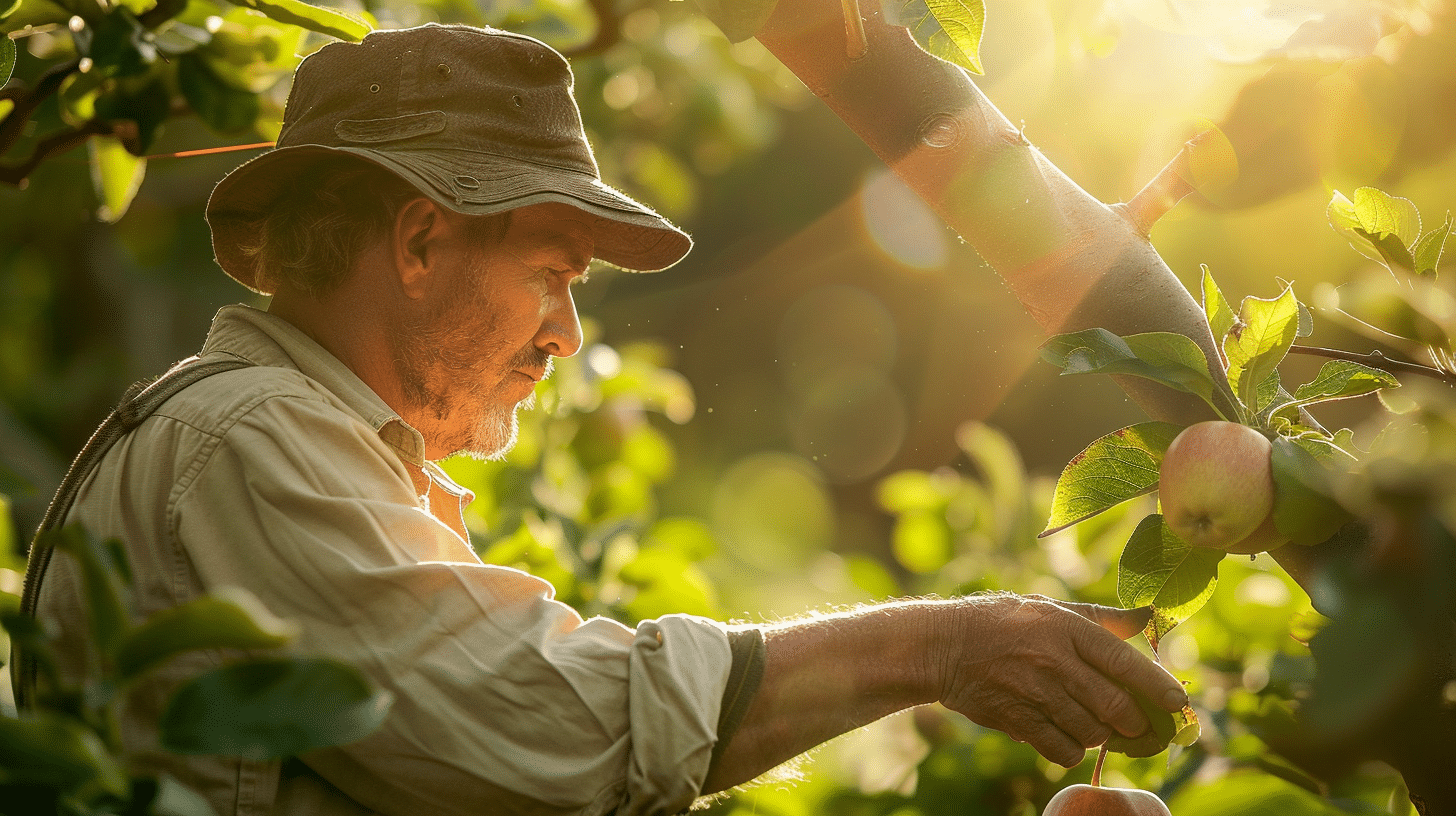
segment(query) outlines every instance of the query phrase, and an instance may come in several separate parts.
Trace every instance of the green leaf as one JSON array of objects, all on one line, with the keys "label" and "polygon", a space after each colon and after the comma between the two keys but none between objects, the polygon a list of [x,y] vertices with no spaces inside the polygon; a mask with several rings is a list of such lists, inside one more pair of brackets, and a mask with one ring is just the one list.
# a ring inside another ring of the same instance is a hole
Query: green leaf
[{"label": "green leaf", "polygon": [[1354,432],[1351,428],[1342,428],[1334,433],[1333,445],[1346,452],[1354,459],[1357,455],[1358,449],[1355,443]]},{"label": "green leaf", "polygon": [[1453,226],[1452,217],[1448,214],[1442,225],[1425,233],[1410,250],[1414,260],[1415,270],[1418,274],[1435,277],[1438,273],[1438,269],[1445,242]]},{"label": "green leaf", "polygon": [[695,0],[701,12],[717,25],[731,42],[737,43],[753,37],[766,23],[777,4],[777,0]]},{"label": "green leaf", "polygon": [[133,9],[138,14],[140,23],[150,30],[154,30],[182,13],[187,7],[189,0],[156,0],[156,3],[144,3],[150,7],[139,11]]},{"label": "green leaf", "polygon": [[1201,267],[1203,272],[1202,285],[1202,296],[1204,311],[1215,341],[1221,346],[1224,338],[1235,323],[1235,316],[1228,302],[1217,285],[1208,266],[1205,264]]},{"label": "green leaf", "polygon": [[1313,332],[1314,327],[1312,314],[1309,308],[1302,302],[1297,302],[1298,318],[1296,332],[1296,338],[1302,338],[1310,336]]},{"label": "green leaf", "polygon": [[1332,445],[1324,445],[1312,439],[1291,440],[1285,437],[1277,437],[1273,443],[1271,460],[1275,489],[1273,516],[1276,530],[1296,544],[1313,545],[1325,541],[1352,517],[1333,497],[1331,481],[1337,467],[1352,461]]},{"label": "green leaf", "polygon": [[76,13],[68,6],[74,0],[21,0],[12,5],[10,0],[0,0],[0,34],[13,33],[25,30],[29,26],[32,30],[53,25],[64,27]]},{"label": "green leaf", "polygon": [[99,202],[97,218],[106,223],[115,223],[124,215],[138,191],[145,176],[147,160],[132,155],[118,138],[97,136],[88,141],[88,147],[93,185]]},{"label": "green leaf", "polygon": [[1267,407],[1273,405],[1280,395],[1281,382],[1279,374],[1276,368],[1256,389],[1255,398],[1251,406],[1257,412],[1261,412]]},{"label": "green leaf", "polygon": [[166,773],[158,775],[156,783],[156,790],[147,813],[151,816],[217,816],[206,798],[181,783]]},{"label": "green leaf", "polygon": [[1143,757],[1152,756],[1166,749],[1179,730],[1174,715],[1154,703],[1143,693],[1135,689],[1124,688],[1129,694],[1147,718],[1151,726],[1151,733],[1137,738],[1128,738],[1115,731],[1106,742],[1106,747],[1110,751],[1124,754],[1131,757]]},{"label": "green leaf", "polygon": [[1331,360],[1324,364],[1314,379],[1298,387],[1295,393],[1295,402],[1289,405],[1293,407],[1321,402],[1363,396],[1384,388],[1399,387],[1400,383],[1394,375],[1382,370],[1345,360]]},{"label": "green leaf", "polygon": [[1420,221],[1417,209],[1409,200],[1391,196],[1373,187],[1363,187],[1356,190],[1352,201],[1335,190],[1327,207],[1327,216],[1333,228],[1347,239],[1353,248],[1367,257],[1385,264],[1393,269],[1398,268],[1414,271],[1416,265],[1409,248],[1416,243],[1420,233]]},{"label": "green leaf", "polygon": [[[5,85],[12,76],[17,57],[17,49],[14,41],[7,36],[0,36],[0,86]],[[10,12],[13,8],[0,14],[0,19]]]},{"label": "green leaf", "polygon": [[1143,520],[1134,531],[1122,553],[1118,568],[1118,597],[1124,608],[1153,607],[1154,617],[1148,628],[1150,640],[1156,643],[1169,631],[1201,608],[1213,593],[1216,583],[1218,564],[1224,556],[1223,552],[1207,548],[1195,548],[1179,539],[1166,525],[1161,514],[1152,514]]},{"label": "green leaf", "polygon": [[256,10],[275,21],[296,26],[347,41],[360,41],[373,29],[362,20],[338,10],[311,5],[300,0],[238,0],[237,5]]},{"label": "green leaf", "polygon": [[1298,326],[1298,304],[1291,288],[1286,288],[1280,296],[1272,300],[1247,297],[1241,303],[1239,321],[1224,339],[1223,349],[1229,365],[1228,374],[1230,385],[1241,402],[1257,410],[1258,389],[1275,370],[1293,344]]},{"label": "green leaf", "polygon": [[296,628],[272,616],[251,594],[237,588],[223,588],[185,604],[155,613],[121,642],[117,655],[117,669],[123,680],[133,678],[180,652],[202,649],[263,649],[284,646],[295,636]]},{"label": "green leaf", "polygon": [[1125,374],[1147,378],[1173,388],[1199,396],[1212,406],[1213,383],[1203,352],[1191,339],[1176,333],[1156,332],[1120,337],[1105,329],[1096,328],[1054,336],[1041,346],[1041,358],[1063,369],[1063,374]]},{"label": "green leaf", "polygon": [[50,681],[53,687],[58,684],[58,672],[51,639],[39,621],[33,617],[19,613],[20,599],[7,593],[0,597],[15,600],[6,603],[0,614],[0,628],[9,639],[12,654],[21,649],[33,660],[40,675]]},{"label": "green leaf", "polygon": [[1225,774],[1212,781],[1199,781],[1181,788],[1169,801],[1170,810],[1180,816],[1227,816],[1232,813],[1241,816],[1329,816],[1346,811],[1331,804],[1328,799],[1261,770],[1252,769]]},{"label": "green leaf", "polygon": [[92,31],[84,55],[92,59],[94,64],[91,70],[105,77],[121,77],[134,76],[145,73],[157,59],[157,48],[150,38],[150,34],[141,24],[133,12],[124,6],[120,6],[104,16]]},{"label": "green leaf", "polygon": [[1361,229],[1376,235],[1396,237],[1405,247],[1415,242],[1420,233],[1420,218],[1416,206],[1407,199],[1390,195],[1374,187],[1361,187],[1355,191],[1353,199],[1354,211],[1359,220]]},{"label": "green leaf", "polygon": [[1359,235],[1369,241],[1376,250],[1382,262],[1389,268],[1393,270],[1398,269],[1407,272],[1415,272],[1415,262],[1410,251],[1397,235],[1391,234],[1383,234],[1372,233],[1357,227],[1354,231]]},{"label": "green leaf", "polygon": [[1040,535],[1046,536],[1104,511],[1120,503],[1156,488],[1163,454],[1182,428],[1177,425],[1161,422],[1147,422],[1126,427],[1095,440],[1068,463],[1057,480],[1047,527]]},{"label": "green leaf", "polygon": [[1194,710],[1189,706],[1185,706],[1182,710],[1172,715],[1175,727],[1175,734],[1171,740],[1172,744],[1184,747],[1190,746],[1201,737],[1201,724]]},{"label": "green leaf", "polygon": [[80,525],[73,524],[50,534],[56,549],[76,559],[81,570],[86,610],[92,638],[103,658],[109,662],[130,627],[129,589],[126,577],[130,572],[124,561],[124,554],[119,547],[109,547],[94,540]]},{"label": "green leaf", "polygon": [[986,10],[983,0],[926,0],[927,7],[954,47],[952,54],[959,57],[951,61],[975,74],[984,74],[979,53],[983,34]]},{"label": "green leaf", "polygon": [[357,669],[333,660],[315,658],[259,660],[225,666],[208,672],[182,686],[168,703],[158,725],[163,747],[182,754],[219,754],[263,761],[356,741],[371,732],[382,722],[392,702],[388,691],[374,690]]},{"label": "green leaf", "polygon": [[261,112],[258,96],[248,91],[235,88],[220,79],[202,58],[195,54],[186,54],[179,59],[177,72],[178,86],[191,108],[208,127],[219,133],[237,132],[252,127]]},{"label": "green leaf", "polygon": [[163,76],[164,70],[153,70],[147,74],[117,81],[104,87],[95,101],[94,116],[111,122],[128,121],[135,123],[134,133],[119,129],[117,135],[135,157],[143,155],[163,125],[171,117],[172,92]]},{"label": "green leaf", "polygon": [[70,792],[85,785],[93,785],[103,791],[123,798],[127,793],[129,784],[125,773],[96,734],[79,721],[60,714],[42,712],[22,719],[0,716],[0,781],[44,786],[63,792]]}]

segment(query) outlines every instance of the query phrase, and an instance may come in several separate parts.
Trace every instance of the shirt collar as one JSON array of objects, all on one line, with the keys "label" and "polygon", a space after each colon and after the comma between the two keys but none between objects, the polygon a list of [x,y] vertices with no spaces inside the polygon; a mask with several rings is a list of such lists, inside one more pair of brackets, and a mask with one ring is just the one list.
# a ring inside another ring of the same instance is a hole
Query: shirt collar
[{"label": "shirt collar", "polygon": [[347,366],[299,329],[280,317],[245,305],[233,305],[222,308],[215,317],[203,348],[202,354],[220,352],[242,358],[257,365],[293,368],[313,380],[336,397],[375,430],[383,441],[397,451],[403,460],[422,468],[426,465],[424,440],[421,434],[404,420]]}]

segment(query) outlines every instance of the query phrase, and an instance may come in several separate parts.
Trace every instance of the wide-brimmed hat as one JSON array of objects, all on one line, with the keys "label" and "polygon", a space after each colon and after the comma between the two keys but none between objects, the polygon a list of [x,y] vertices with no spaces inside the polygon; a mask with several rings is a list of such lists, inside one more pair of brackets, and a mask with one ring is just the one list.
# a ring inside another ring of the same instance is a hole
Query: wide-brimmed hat
[{"label": "wide-brimmed hat", "polygon": [[537,39],[500,30],[430,24],[414,28],[373,32],[357,43],[332,43],[305,59],[297,69],[276,148],[236,168],[215,187],[205,210],[218,263],[231,276],[256,291],[258,276],[255,260],[240,249],[251,240],[253,225],[308,166],[325,157],[351,154],[392,171],[438,203],[459,213],[485,215],[538,203],[561,202],[595,216],[595,258],[632,271],[657,271],[678,262],[691,248],[691,238],[660,215],[602,181],[572,94],[573,77],[565,57]]}]

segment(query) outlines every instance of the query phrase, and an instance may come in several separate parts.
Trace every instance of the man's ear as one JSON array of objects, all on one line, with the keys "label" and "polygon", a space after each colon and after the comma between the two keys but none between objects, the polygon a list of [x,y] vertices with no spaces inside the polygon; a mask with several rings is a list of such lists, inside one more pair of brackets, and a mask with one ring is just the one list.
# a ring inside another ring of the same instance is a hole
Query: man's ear
[{"label": "man's ear", "polygon": [[409,297],[417,299],[425,295],[431,273],[440,261],[440,241],[449,230],[449,220],[436,202],[424,197],[411,200],[401,207],[394,220],[391,245],[392,257],[404,293]]}]

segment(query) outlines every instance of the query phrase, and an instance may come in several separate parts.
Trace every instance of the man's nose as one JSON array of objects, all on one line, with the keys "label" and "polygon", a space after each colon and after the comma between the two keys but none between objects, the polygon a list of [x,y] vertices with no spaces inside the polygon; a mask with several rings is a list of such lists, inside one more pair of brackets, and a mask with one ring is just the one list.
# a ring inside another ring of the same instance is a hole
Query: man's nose
[{"label": "man's nose", "polygon": [[558,295],[553,295],[537,338],[537,347],[556,357],[570,357],[578,352],[582,343],[582,333],[578,313],[569,287],[563,287],[563,291]]}]

